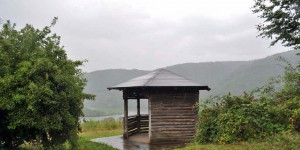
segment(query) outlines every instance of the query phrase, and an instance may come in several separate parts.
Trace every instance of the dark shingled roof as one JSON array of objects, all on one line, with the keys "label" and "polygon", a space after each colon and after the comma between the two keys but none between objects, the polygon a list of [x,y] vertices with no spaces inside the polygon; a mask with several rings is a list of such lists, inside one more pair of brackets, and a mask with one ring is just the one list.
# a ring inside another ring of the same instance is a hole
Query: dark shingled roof
[{"label": "dark shingled roof", "polygon": [[159,69],[145,75],[131,79],[127,81],[111,87],[108,87],[109,90],[113,89],[117,89],[121,90],[129,88],[135,88],[154,87],[184,87],[197,88],[201,90],[209,90],[211,89],[207,86],[203,86],[193,82],[185,78],[165,69]]}]

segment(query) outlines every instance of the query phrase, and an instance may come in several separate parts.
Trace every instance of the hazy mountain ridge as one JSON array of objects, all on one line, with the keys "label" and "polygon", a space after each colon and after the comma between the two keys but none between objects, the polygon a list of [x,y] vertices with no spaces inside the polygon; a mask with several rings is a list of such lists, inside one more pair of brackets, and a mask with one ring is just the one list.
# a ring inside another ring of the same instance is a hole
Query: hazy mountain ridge
[{"label": "hazy mountain ridge", "polygon": [[[244,91],[247,91],[263,85],[271,78],[283,74],[285,64],[277,60],[278,56],[282,56],[288,59],[292,64],[296,65],[299,61],[300,56],[296,56],[296,51],[290,51],[270,56],[263,59],[259,59],[250,61],[240,61],[218,62],[190,63],[181,64],[170,66],[165,68],[185,77],[202,85],[208,85],[213,89],[209,92],[205,91],[200,91],[200,98],[206,98],[211,95],[221,95],[230,92],[234,94],[240,94]],[[112,69],[108,70],[102,70],[89,73],[85,75],[88,81],[85,91],[96,95],[96,101],[85,101],[85,107],[91,109],[99,109],[105,111],[122,112],[123,109],[122,92],[113,90],[108,92],[107,87],[112,86],[138,76],[148,73],[150,71],[139,70]]]},{"label": "hazy mountain ridge", "polygon": [[[120,113],[123,109],[122,92],[114,90],[110,91],[106,88],[128,80],[135,77],[140,76],[149,72],[149,71],[136,70],[136,69],[132,70],[120,69],[111,69],[107,70],[104,70],[96,71],[89,73],[85,74],[85,78],[88,80],[86,88],[85,86],[85,91],[92,94],[96,95],[96,99],[93,101],[85,101],[85,108],[91,109],[93,110],[97,109],[102,111],[97,114],[102,114],[105,112]],[[91,111],[84,111],[85,113]]]}]

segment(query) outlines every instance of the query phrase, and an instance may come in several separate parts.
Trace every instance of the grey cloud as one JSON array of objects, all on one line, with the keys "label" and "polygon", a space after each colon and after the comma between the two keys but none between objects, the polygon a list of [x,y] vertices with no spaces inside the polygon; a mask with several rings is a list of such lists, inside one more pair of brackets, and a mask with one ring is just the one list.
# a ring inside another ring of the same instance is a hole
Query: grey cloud
[{"label": "grey cloud", "polygon": [[256,38],[257,33],[255,27],[259,20],[253,14],[242,14],[239,16],[234,16],[227,20],[220,18],[209,18],[202,15],[196,15],[178,19],[178,20],[155,18],[141,9],[134,9],[126,6],[116,6],[112,7],[103,1],[92,1],[93,3],[85,6],[75,5],[71,5],[73,1],[61,1],[57,0],[51,1],[29,0],[31,1],[7,0],[0,0],[0,18],[5,19],[10,19],[21,26],[26,23],[31,23],[37,27],[42,27],[50,24],[51,20],[54,16],[58,16],[59,20],[53,31],[62,36],[62,43],[71,59],[87,59],[90,61],[85,65],[84,70],[91,71],[100,69],[119,68],[153,69],[181,63],[207,61],[240,60],[246,60],[260,58],[286,49],[279,46],[268,48],[269,41]]}]

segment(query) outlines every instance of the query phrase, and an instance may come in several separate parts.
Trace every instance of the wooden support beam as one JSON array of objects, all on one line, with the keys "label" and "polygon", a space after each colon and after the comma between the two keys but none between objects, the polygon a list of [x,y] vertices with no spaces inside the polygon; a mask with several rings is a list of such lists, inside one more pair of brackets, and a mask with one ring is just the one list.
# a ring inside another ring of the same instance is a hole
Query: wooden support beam
[{"label": "wooden support beam", "polygon": [[140,115],[140,99],[141,98],[137,97],[137,132],[140,133],[140,120],[141,122]]},{"label": "wooden support beam", "polygon": [[124,121],[123,119],[124,124],[123,127],[124,131],[123,136],[124,138],[128,138],[128,101],[127,97],[124,97]]},{"label": "wooden support beam", "polygon": [[151,132],[152,124],[151,125],[152,118],[152,113],[151,115],[152,111],[151,108],[152,110],[151,105],[151,100],[149,97],[148,102],[148,123],[149,121],[148,125],[149,127],[148,132],[148,136],[151,142],[152,136],[152,130]]}]

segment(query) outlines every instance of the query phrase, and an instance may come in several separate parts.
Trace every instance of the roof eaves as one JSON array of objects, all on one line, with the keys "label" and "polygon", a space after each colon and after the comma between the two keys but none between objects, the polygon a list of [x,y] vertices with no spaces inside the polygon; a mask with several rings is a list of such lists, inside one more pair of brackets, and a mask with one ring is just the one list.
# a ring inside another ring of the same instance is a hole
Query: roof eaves
[{"label": "roof eaves", "polygon": [[112,89],[119,90],[129,89],[136,88],[158,88],[156,87],[165,88],[198,88],[200,90],[205,90],[209,91],[212,89],[208,86],[134,86],[130,87],[109,87],[106,89],[110,90],[114,90]]}]

